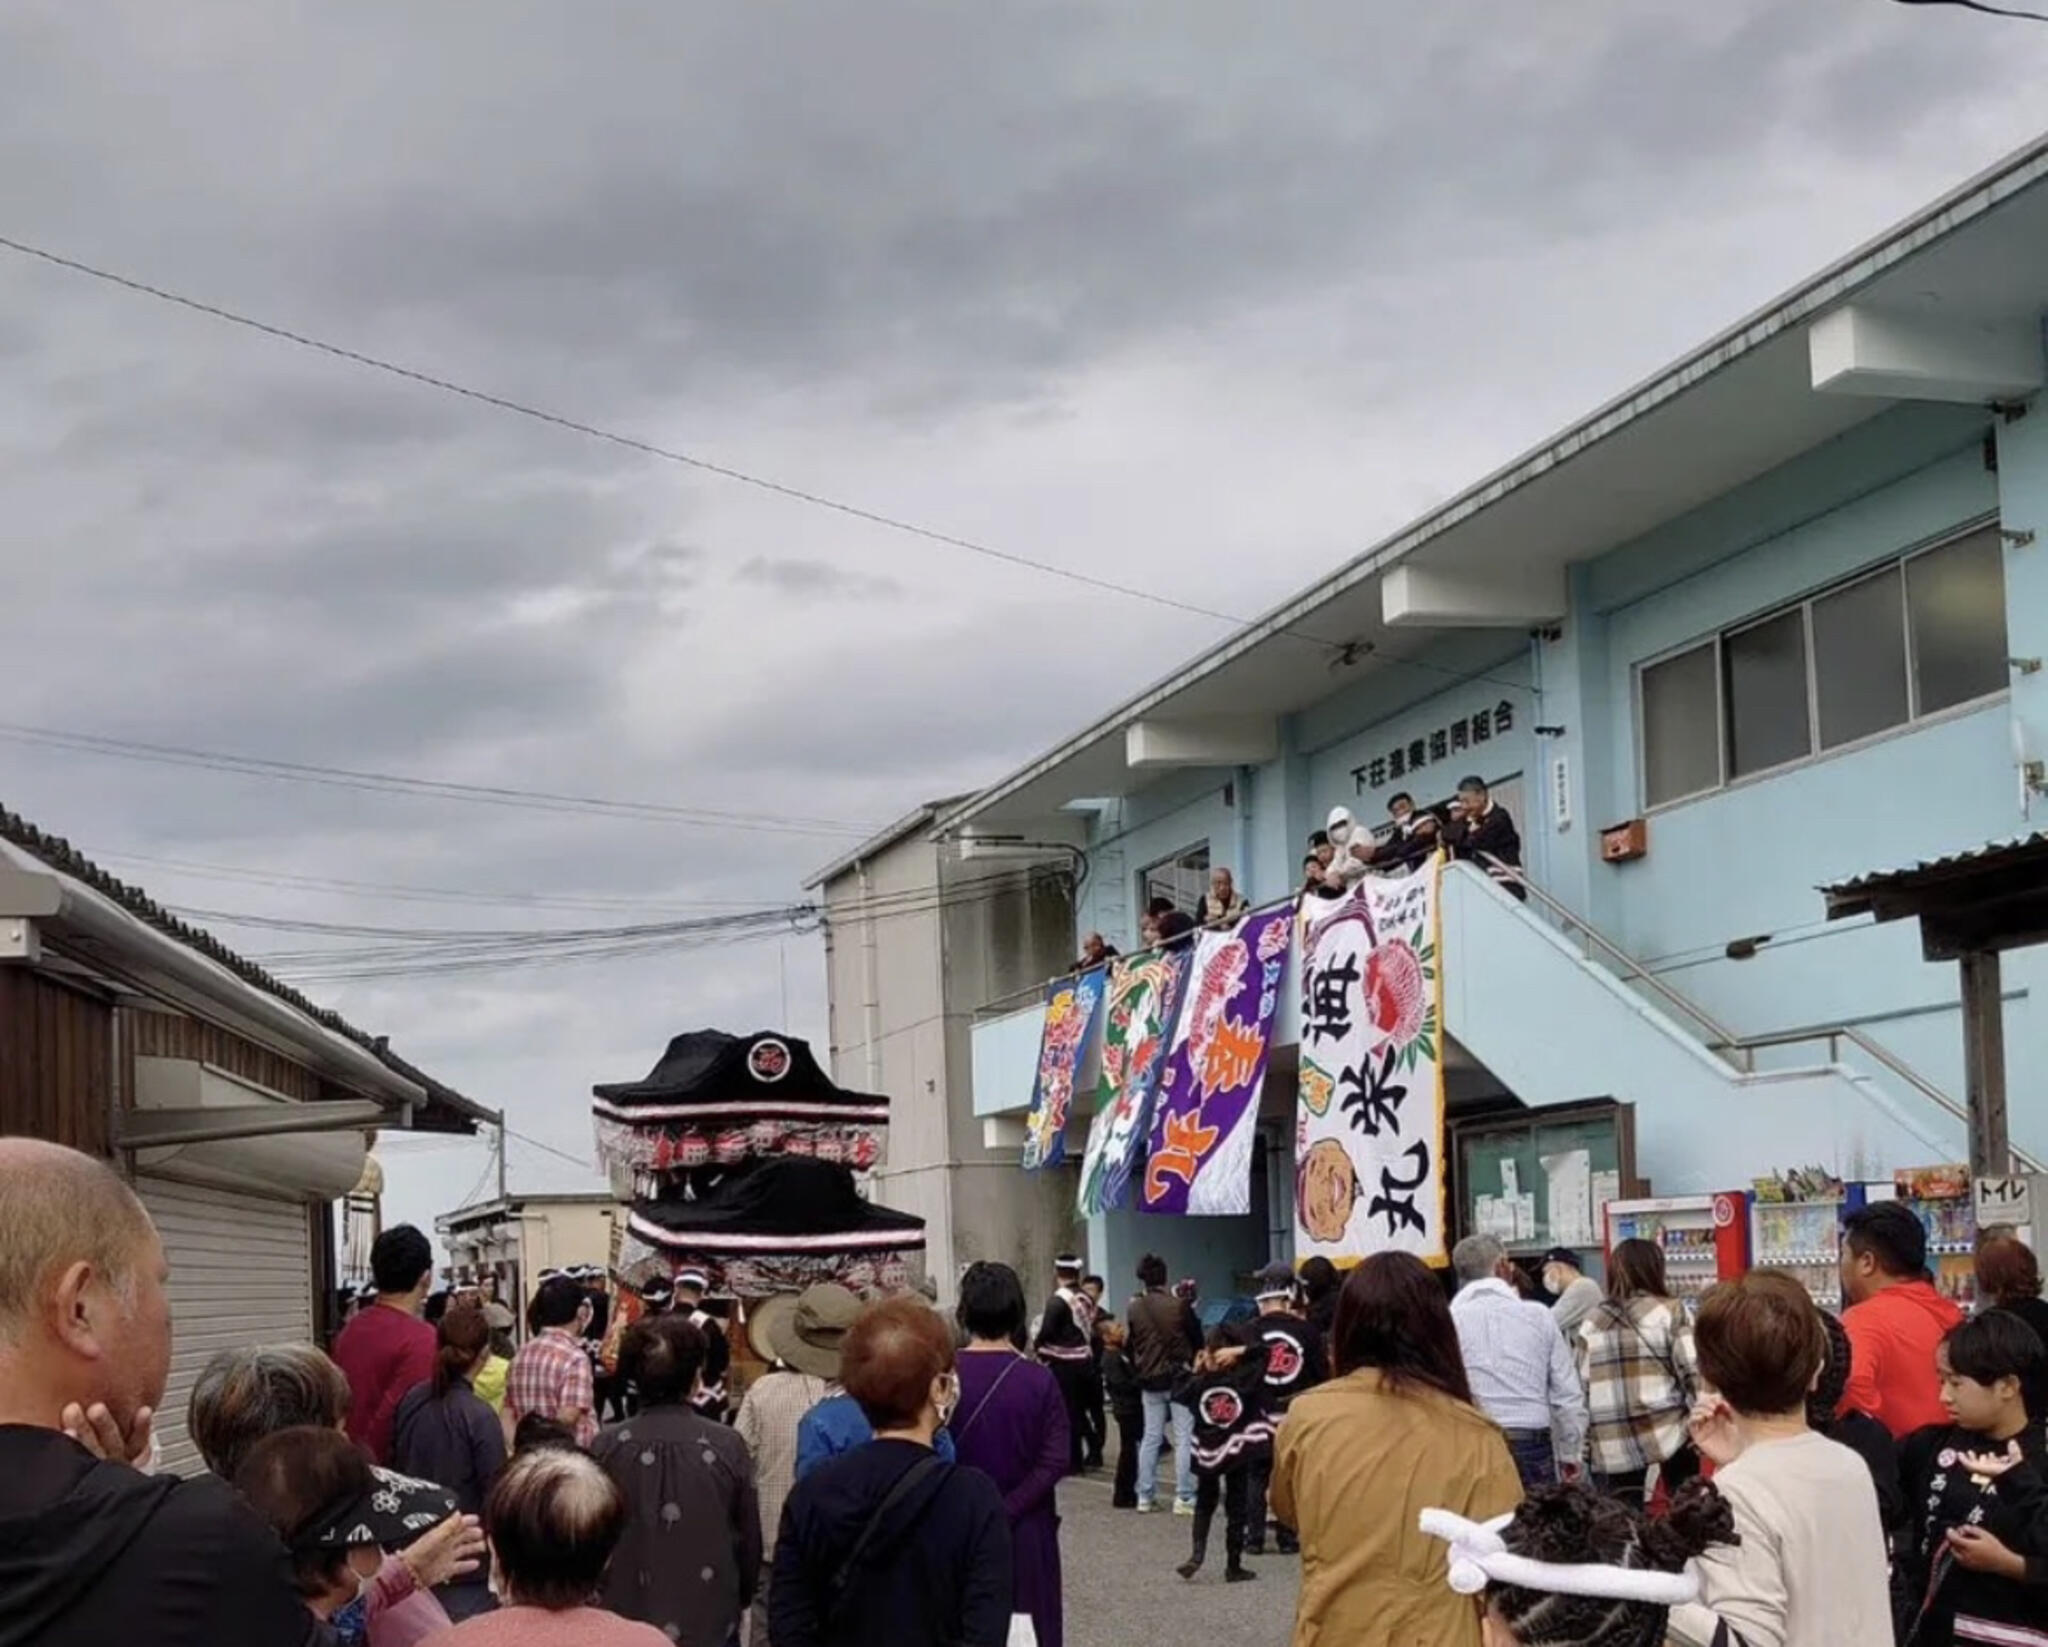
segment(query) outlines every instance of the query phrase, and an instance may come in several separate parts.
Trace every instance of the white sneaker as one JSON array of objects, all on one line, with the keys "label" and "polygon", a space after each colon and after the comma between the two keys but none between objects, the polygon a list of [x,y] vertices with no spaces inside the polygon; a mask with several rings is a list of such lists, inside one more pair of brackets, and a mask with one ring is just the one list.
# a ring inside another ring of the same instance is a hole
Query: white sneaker
[{"label": "white sneaker", "polygon": [[1136,1505],[1135,1510],[1137,1514],[1147,1514],[1156,1513],[1158,1506],[1156,1501],[1141,1501]]},{"label": "white sneaker", "polygon": [[1177,1499],[1174,1505],[1173,1514],[1178,1517],[1195,1517],[1196,1509],[1193,1503]]}]

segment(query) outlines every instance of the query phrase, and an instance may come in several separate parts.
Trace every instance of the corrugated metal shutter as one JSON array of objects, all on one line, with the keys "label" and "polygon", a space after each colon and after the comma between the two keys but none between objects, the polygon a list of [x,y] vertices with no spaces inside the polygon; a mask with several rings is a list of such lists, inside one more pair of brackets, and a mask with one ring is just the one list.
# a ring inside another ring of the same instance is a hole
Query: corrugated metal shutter
[{"label": "corrugated metal shutter", "polygon": [[313,1264],[307,1204],[141,1177],[134,1186],[158,1227],[170,1264],[169,1293],[173,1315],[171,1374],[157,1425],[166,1467],[183,1475],[204,1468],[186,1434],[185,1417],[190,1390],[200,1370],[218,1350],[246,1345],[313,1341]]}]

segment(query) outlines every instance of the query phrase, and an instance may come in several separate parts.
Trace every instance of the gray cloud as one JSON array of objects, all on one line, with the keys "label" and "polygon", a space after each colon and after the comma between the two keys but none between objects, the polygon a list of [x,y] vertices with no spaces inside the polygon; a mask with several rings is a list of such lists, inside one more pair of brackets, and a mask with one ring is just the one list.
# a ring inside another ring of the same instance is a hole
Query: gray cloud
[{"label": "gray cloud", "polygon": [[[507,0],[489,14],[384,1],[289,15],[256,0],[79,7],[27,0],[0,15],[0,231],[653,441],[1028,554],[1246,615],[2032,133],[2047,39],[1871,0],[1644,0],[1624,8],[1311,4],[1248,14],[1220,3],[815,6],[578,10]],[[307,761],[861,824],[1000,774],[1220,632],[1219,625],[1047,581],[420,388],[0,253],[0,621],[13,719]],[[97,850],[373,882],[661,901],[781,901],[848,840],[512,812],[88,758],[0,742],[0,799]],[[749,1027],[791,1014],[824,1041],[815,946],[795,942],[497,979],[339,985],[317,991],[551,1143],[586,1149],[589,1082],[639,1068],[689,1019]],[[258,886],[146,867],[124,872],[183,902],[393,925],[546,924],[554,915]],[[482,1162],[411,1178],[414,1217]]]},{"label": "gray cloud", "polygon": [[874,600],[900,595],[903,586],[894,578],[848,570],[821,559],[755,556],[738,566],[732,575],[735,582],[753,585],[793,599],[835,599]]}]

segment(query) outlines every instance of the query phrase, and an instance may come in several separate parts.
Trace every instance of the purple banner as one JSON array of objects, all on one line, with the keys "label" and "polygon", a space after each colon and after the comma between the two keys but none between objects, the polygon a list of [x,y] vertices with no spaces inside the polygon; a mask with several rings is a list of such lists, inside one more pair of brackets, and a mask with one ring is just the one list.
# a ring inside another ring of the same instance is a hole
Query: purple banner
[{"label": "purple banner", "polygon": [[1106,966],[1055,982],[1048,990],[1037,1072],[1021,1161],[1026,1171],[1055,1167],[1065,1159],[1065,1133],[1078,1074],[1088,1048],[1088,1042],[1106,988],[1107,970]]},{"label": "purple banner", "polygon": [[1143,1211],[1177,1215],[1240,1215],[1250,1211],[1251,1171],[1260,1094],[1271,1048],[1272,1028],[1295,918],[1292,906],[1246,918],[1233,930],[1203,932],[1196,941],[1183,1007],[1171,1041],[1151,1125],[1148,1159],[1139,1204]]}]

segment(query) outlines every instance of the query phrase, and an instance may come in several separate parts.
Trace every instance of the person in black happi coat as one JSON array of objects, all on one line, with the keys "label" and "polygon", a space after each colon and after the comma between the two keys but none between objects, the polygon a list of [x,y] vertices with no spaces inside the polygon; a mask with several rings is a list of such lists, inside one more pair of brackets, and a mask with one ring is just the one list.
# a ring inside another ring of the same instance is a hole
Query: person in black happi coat
[{"label": "person in black happi coat", "polygon": [[[1329,1377],[1323,1335],[1296,1307],[1297,1289],[1292,1266],[1279,1260],[1259,1272],[1258,1317],[1234,1329],[1236,1341],[1266,1347],[1265,1400],[1267,1411],[1276,1423],[1283,1418],[1295,1396],[1325,1381]],[[1264,1554],[1267,1525],[1267,1499],[1272,1460],[1270,1448],[1253,1454],[1247,1479],[1246,1550],[1251,1556]],[[1276,1524],[1277,1549],[1283,1554],[1298,1554],[1299,1546],[1292,1528]]]}]

